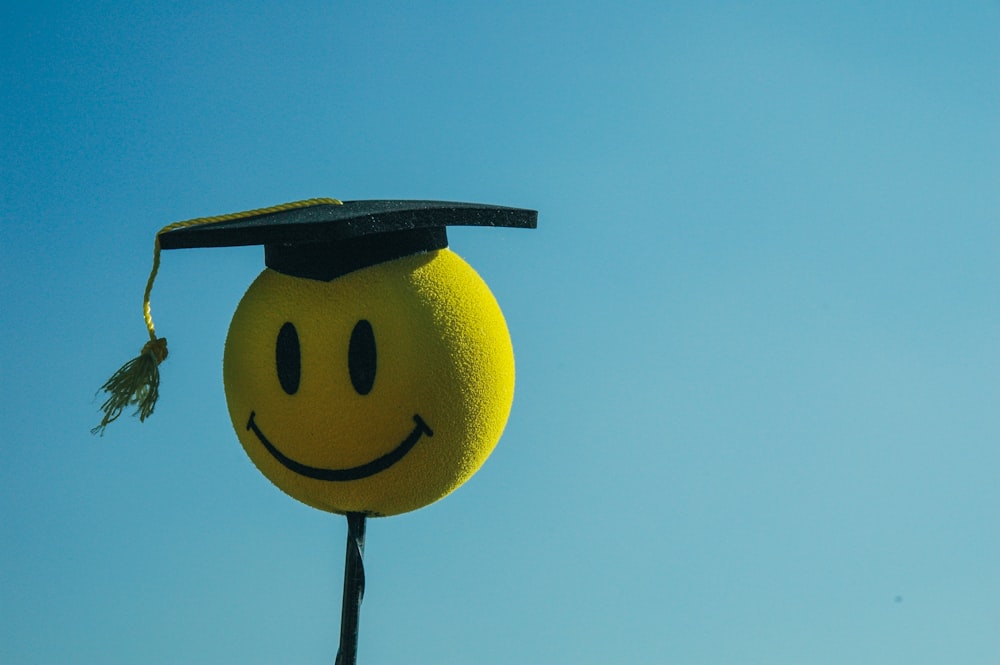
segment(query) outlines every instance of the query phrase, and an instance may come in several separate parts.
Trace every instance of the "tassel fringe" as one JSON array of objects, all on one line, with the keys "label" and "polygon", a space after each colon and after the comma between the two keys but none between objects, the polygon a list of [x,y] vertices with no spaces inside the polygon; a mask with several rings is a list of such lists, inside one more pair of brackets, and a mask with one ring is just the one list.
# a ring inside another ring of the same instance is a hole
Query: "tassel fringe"
[{"label": "tassel fringe", "polygon": [[126,408],[134,406],[136,414],[142,422],[152,414],[158,397],[159,373],[158,366],[167,356],[166,338],[155,338],[145,345],[138,356],[125,364],[104,384],[98,392],[106,392],[109,396],[101,407],[104,415],[100,424],[91,430],[92,434],[102,435],[107,425],[116,420]]}]

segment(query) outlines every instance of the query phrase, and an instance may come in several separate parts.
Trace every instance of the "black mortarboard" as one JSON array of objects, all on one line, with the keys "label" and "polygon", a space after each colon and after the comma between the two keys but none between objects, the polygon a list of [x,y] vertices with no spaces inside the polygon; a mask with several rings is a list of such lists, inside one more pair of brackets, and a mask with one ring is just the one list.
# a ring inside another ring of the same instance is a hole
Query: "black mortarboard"
[{"label": "black mortarboard", "polygon": [[265,245],[265,265],[274,270],[294,276],[327,281],[361,268],[417,253],[448,247],[446,227],[454,225],[535,228],[537,223],[537,212],[532,210],[470,203],[400,200],[365,200],[337,202],[333,200],[320,200],[315,203],[285,209],[281,207],[256,211],[161,232],[158,237],[162,249]]}]

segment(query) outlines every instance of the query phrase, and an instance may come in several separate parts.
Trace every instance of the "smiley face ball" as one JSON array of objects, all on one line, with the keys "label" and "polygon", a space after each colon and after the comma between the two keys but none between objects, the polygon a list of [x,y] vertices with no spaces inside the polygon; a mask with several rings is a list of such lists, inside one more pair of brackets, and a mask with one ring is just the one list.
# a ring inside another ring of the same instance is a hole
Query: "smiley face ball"
[{"label": "smiley face ball", "polygon": [[331,512],[386,516],[414,510],[441,499],[469,479],[492,453],[508,418],[514,391],[514,361],[510,337],[501,311],[486,284],[462,258],[445,248],[380,263],[326,281],[293,276],[266,268],[246,292],[231,321],[224,352],[224,383],[230,417],[241,444],[256,467],[281,490],[308,505]]}]

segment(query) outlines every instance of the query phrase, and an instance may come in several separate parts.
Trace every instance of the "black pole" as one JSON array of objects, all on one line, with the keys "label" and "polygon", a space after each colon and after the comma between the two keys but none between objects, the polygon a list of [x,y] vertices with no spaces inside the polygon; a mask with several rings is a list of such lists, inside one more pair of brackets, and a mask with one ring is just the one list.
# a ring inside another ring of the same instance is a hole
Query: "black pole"
[{"label": "black pole", "polygon": [[365,537],[365,515],[361,513],[347,513],[348,530],[346,549],[343,600],[339,648],[336,659],[336,665],[356,665],[360,605],[364,595],[365,579],[363,560]]}]

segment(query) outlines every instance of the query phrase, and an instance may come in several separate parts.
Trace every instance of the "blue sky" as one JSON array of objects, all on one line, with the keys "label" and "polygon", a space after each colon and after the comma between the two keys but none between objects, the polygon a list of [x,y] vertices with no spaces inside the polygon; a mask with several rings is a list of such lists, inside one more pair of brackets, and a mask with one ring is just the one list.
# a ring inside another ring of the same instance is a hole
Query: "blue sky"
[{"label": "blue sky", "polygon": [[845,3],[284,3],[10,3],[0,10],[0,319],[6,343],[0,349],[0,534],[0,661],[7,663],[330,663],[337,648],[345,521],[299,504],[277,491],[251,466],[230,427],[221,380],[222,347],[232,310],[263,265],[260,248],[166,252],[152,302],[159,330],[172,343],[156,412],[146,423],[123,419],[96,439],[97,388],[145,339],[140,307],[155,231],[169,222],[320,196],[478,201],[538,209],[536,231],[453,229],[450,245],[485,277],[508,317],[518,364],[517,395],[505,436],[481,472],[447,499],[414,513],[368,523],[368,589],[361,616],[359,663],[994,663],[1000,660],[1000,408],[1000,4],[974,1]]}]

